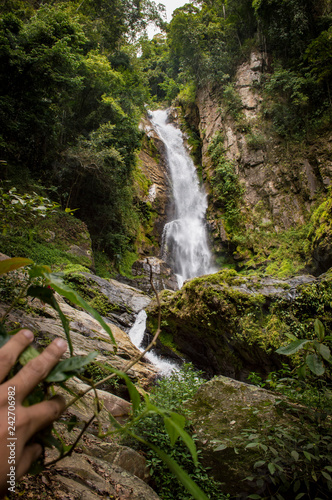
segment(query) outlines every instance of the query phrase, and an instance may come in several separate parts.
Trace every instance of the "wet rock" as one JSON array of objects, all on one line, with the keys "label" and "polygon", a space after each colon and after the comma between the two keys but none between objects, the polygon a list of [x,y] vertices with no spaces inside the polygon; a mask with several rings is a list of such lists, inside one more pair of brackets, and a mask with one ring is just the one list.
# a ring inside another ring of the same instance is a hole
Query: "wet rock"
[{"label": "wet rock", "polygon": [[141,290],[142,290],[152,296],[154,295],[150,280],[150,267],[146,260],[148,260],[152,268],[153,283],[155,288],[158,292],[164,289],[177,290],[178,288],[178,284],[176,276],[166,262],[156,257],[149,257],[137,261],[133,263],[132,269],[133,279],[118,276],[118,279]]},{"label": "wet rock", "polygon": [[142,148],[139,155],[139,168],[150,184],[147,194],[142,192],[139,194],[143,204],[150,204],[146,206],[155,214],[151,228],[145,228],[145,237],[141,243],[138,251],[140,255],[158,256],[160,252],[163,229],[166,222],[170,207],[171,197],[171,188],[165,154],[165,149],[163,143],[155,132],[147,114],[141,121],[140,126],[141,130],[145,132],[145,137]]},{"label": "wet rock", "polygon": [[[79,290],[89,295],[95,302],[91,304],[98,310],[98,300],[103,301],[105,310],[98,311],[104,316],[106,316],[113,322],[121,328],[129,329],[135,321],[137,313],[146,307],[151,302],[151,297],[142,291],[128,284],[112,279],[104,279],[89,273],[76,273],[67,276],[67,280],[72,282]],[[135,284],[135,282],[130,283]]]}]

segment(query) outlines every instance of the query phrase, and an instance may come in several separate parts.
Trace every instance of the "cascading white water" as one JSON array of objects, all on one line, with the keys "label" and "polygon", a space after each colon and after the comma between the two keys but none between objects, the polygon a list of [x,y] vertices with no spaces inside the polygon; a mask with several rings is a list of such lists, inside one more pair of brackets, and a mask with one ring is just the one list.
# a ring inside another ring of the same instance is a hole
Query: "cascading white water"
[{"label": "cascading white water", "polygon": [[175,219],[165,224],[162,243],[163,253],[162,258],[170,265],[178,277],[178,284],[180,289],[185,280],[195,277],[215,272],[212,263],[212,256],[209,248],[205,224],[205,215],[207,207],[207,198],[204,190],[200,187],[196,170],[193,162],[185,148],[181,131],[168,122],[168,111],[159,110],[150,112],[151,121],[157,133],[165,145],[169,169],[171,174],[175,211]]},{"label": "cascading white water", "polygon": [[[196,170],[194,164],[185,148],[181,131],[168,122],[167,111],[158,110],[150,113],[150,119],[156,131],[166,148],[167,159],[172,181],[175,215],[175,219],[165,224],[162,240],[162,257],[172,268],[177,275],[179,288],[181,288],[185,280],[217,271],[212,264],[212,256],[209,248],[205,224],[205,215],[207,207],[207,198],[204,190],[200,187]],[[134,345],[142,351],[141,345],[144,338],[147,314],[143,309],[137,316],[135,323],[129,332],[129,336]],[[151,351],[145,355],[159,370],[162,375],[167,376],[180,368],[178,364],[161,358]]]},{"label": "cascading white water", "polygon": [[[141,310],[138,314],[135,322],[129,332],[129,336],[132,343],[142,352],[144,349],[140,347],[143,341],[145,332],[147,315],[145,311]],[[150,351],[145,354],[145,356],[148,360],[157,367],[161,375],[165,376],[169,376],[173,372],[179,369],[179,365],[171,361],[166,360],[157,355],[152,351]]]}]

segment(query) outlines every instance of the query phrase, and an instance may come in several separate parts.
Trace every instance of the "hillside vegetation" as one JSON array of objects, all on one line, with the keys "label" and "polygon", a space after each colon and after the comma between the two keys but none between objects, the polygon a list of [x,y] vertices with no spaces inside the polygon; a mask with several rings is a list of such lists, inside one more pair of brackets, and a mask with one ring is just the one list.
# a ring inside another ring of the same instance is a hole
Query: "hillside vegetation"
[{"label": "hillside vegetation", "polygon": [[[263,98],[262,117],[283,145],[311,143],[328,132],[331,126],[331,98],[332,50],[331,5],[328,0],[234,0],[195,1],[177,9],[168,25],[163,20],[163,7],[152,2],[87,0],[80,2],[6,0],[1,8],[0,41],[0,59],[1,65],[0,134],[1,186],[5,194],[14,186],[21,195],[42,196],[86,223],[91,236],[97,268],[105,275],[106,270],[130,269],[151,214],[141,195],[148,189],[148,182],[139,170],[137,156],[142,144],[143,135],[138,126],[146,105],[154,106],[175,105],[183,109],[185,131],[189,134],[189,143],[197,163],[201,163],[202,138],[199,134],[195,103],[200,89],[209,87],[239,128],[248,126],[242,118],[241,104],[233,83],[236,68],[255,50],[265,54],[263,72],[259,91]],[[244,256],[250,248],[249,262],[253,254],[262,252],[249,234],[243,243],[243,228],[239,222],[243,202],[234,165],[226,161],[216,136],[209,150],[216,170],[212,179],[206,179],[211,185],[215,216],[221,218],[228,232],[231,251]],[[11,254],[22,253],[22,241],[38,242],[38,237],[15,218],[15,222],[2,228],[2,250]],[[261,147],[265,136],[248,129],[247,138],[253,148]],[[160,26],[162,33],[149,40],[144,30],[151,21]],[[313,250],[308,243],[309,250],[294,248],[305,260]],[[304,231],[303,242],[317,221],[317,214],[312,225]],[[271,238],[266,244],[278,248],[280,243]],[[291,235],[285,242],[290,245]]]}]

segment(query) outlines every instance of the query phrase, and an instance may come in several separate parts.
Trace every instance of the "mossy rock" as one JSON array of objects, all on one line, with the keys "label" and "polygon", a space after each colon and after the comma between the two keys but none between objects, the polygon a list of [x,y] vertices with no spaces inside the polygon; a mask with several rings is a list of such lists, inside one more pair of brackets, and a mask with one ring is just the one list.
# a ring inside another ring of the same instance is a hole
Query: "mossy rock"
[{"label": "mossy rock", "polygon": [[223,484],[223,492],[232,494],[239,498],[246,498],[249,493],[257,493],[257,482],[245,480],[253,474],[255,462],[262,459],[262,451],[257,447],[248,445],[255,435],[255,441],[263,441],[269,434],[275,425],[282,426],[286,430],[296,426],[302,425],[304,434],[308,431],[308,426],[301,423],[297,415],[295,406],[285,400],[280,406],[280,397],[271,392],[258,387],[233,380],[219,375],[202,386],[194,398],[185,403],[186,410],[190,410],[190,419],[198,439],[198,445],[202,450],[201,459],[203,464],[211,469],[212,476]]},{"label": "mossy rock", "polygon": [[[274,353],[280,346],[288,342],[287,333],[292,333],[301,338],[312,335],[314,318],[319,317],[329,330],[332,325],[332,310],[331,306],[332,280],[327,276],[317,279],[311,276],[296,277],[286,280],[255,276],[241,276],[233,270],[225,270],[212,275],[194,279],[186,283],[182,289],[176,292],[164,292],[160,294],[163,330],[182,353],[192,361],[199,369],[203,369],[208,375],[225,375],[245,382],[249,373],[253,371],[260,373],[264,377],[270,372],[280,368],[282,361],[289,361]],[[153,332],[156,327],[158,309],[154,301],[147,309],[149,330]]]}]

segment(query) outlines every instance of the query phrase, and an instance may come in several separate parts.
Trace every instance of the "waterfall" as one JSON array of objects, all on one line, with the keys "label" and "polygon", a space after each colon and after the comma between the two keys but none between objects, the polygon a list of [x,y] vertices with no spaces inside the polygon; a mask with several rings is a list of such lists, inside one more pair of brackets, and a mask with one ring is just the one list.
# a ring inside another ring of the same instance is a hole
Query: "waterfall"
[{"label": "waterfall", "polygon": [[171,175],[175,213],[174,219],[165,225],[162,240],[162,257],[170,266],[178,277],[178,284],[180,289],[185,280],[195,277],[215,272],[212,263],[212,256],[209,248],[205,222],[205,215],[207,207],[207,198],[206,194],[199,184],[197,173],[194,164],[185,147],[181,131],[168,122],[168,115],[166,110],[150,111],[150,118],[156,132],[165,145],[168,165]]},{"label": "waterfall", "polygon": [[[206,194],[199,184],[197,173],[194,164],[185,147],[181,131],[168,122],[167,111],[160,110],[150,112],[151,122],[156,132],[165,145],[168,165],[171,176],[174,202],[174,219],[165,225],[162,237],[162,259],[168,263],[177,276],[179,289],[185,280],[195,277],[216,272],[212,262],[212,256],[209,248],[205,222],[205,215],[207,207],[207,198]],[[129,332],[129,336],[132,342],[142,351],[141,345],[144,337],[147,313],[143,310],[138,313],[135,323]],[[178,364],[159,357],[152,350],[145,355],[159,370],[162,375],[167,376],[179,368]]]},{"label": "waterfall", "polygon": [[[147,315],[145,311],[141,310],[138,314],[135,322],[129,332],[129,337],[132,342],[141,352],[144,350],[141,346],[143,341],[146,327],[146,323]],[[145,356],[149,361],[157,367],[161,375],[168,377],[172,372],[179,369],[179,364],[165,359],[160,357],[153,350],[146,353]]]}]

